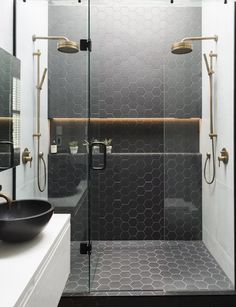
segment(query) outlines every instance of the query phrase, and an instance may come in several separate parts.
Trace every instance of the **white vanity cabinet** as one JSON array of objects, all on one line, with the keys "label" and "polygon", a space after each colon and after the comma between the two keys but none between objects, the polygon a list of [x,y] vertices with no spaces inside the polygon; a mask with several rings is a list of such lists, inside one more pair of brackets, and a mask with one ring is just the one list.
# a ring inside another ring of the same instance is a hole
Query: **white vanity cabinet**
[{"label": "white vanity cabinet", "polygon": [[18,244],[9,244],[0,241],[0,307],[57,307],[70,271],[70,215],[66,214],[54,214],[46,227],[42,233],[32,241]]}]

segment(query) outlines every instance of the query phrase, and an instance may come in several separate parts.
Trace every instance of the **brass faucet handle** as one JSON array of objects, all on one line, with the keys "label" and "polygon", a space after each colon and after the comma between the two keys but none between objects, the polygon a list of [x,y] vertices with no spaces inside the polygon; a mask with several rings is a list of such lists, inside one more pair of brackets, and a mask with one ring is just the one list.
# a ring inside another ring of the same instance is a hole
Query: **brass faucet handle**
[{"label": "brass faucet handle", "polygon": [[31,152],[27,149],[29,148],[25,148],[22,154],[22,163],[24,164],[28,164],[26,163],[30,162],[30,167],[32,166],[32,162],[33,158],[31,155]]},{"label": "brass faucet handle", "polygon": [[225,149],[227,148],[223,148],[220,152],[220,156],[218,156],[219,166],[220,168],[220,162],[222,162],[226,165],[228,163],[229,159],[229,154],[227,150]]}]

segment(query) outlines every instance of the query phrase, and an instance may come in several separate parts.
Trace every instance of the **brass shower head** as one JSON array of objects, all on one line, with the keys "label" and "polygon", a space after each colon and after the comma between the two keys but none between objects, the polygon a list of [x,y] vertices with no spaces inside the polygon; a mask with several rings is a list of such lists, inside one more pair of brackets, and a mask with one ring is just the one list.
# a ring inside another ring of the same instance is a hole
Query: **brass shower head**
[{"label": "brass shower head", "polygon": [[79,47],[78,43],[70,40],[60,40],[57,45],[57,50],[64,53],[77,53],[79,51]]},{"label": "brass shower head", "polygon": [[189,41],[182,41],[184,42],[180,41],[182,42],[177,42],[173,44],[171,48],[171,52],[174,54],[184,54],[191,53],[193,49],[193,46],[191,42]]},{"label": "brass shower head", "polygon": [[38,39],[54,40],[58,40],[57,49],[59,51],[65,53],[77,53],[79,50],[79,45],[77,42],[69,40],[67,37],[63,36],[39,36],[33,35],[32,40],[33,38],[33,42],[34,41]]},{"label": "brass shower head", "polygon": [[193,46],[192,41],[201,40],[215,40],[217,43],[218,39],[218,37],[216,34],[215,36],[209,37],[187,37],[183,39],[179,42],[172,44],[171,51],[174,54],[186,54],[192,52],[193,48]]}]

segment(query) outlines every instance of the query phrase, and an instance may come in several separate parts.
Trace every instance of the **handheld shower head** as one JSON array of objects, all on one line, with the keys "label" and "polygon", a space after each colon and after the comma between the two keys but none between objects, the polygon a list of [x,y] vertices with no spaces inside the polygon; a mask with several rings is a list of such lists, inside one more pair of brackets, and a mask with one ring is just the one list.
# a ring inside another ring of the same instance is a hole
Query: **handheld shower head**
[{"label": "handheld shower head", "polygon": [[38,39],[55,40],[59,41],[58,42],[57,46],[57,50],[64,53],[77,53],[79,50],[79,45],[77,42],[69,40],[67,37],[63,36],[39,36],[33,35],[32,40],[35,41]]},{"label": "handheld shower head", "polygon": [[206,66],[208,74],[209,76],[211,73],[211,71],[208,61],[206,54],[205,53],[203,54]]},{"label": "handheld shower head", "polygon": [[46,76],[47,70],[47,68],[45,68],[43,74],[43,75],[40,82],[38,86],[38,89],[42,90],[42,87]]}]

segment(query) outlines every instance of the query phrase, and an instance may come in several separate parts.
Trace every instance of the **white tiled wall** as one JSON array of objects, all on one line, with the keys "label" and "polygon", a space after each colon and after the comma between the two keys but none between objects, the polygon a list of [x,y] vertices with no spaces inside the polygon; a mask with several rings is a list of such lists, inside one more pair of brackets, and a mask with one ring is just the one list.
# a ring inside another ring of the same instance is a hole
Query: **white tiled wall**
[{"label": "white tiled wall", "polygon": [[[20,165],[16,167],[17,183],[16,198],[23,198],[40,197],[47,198],[47,190],[43,193],[38,193],[36,178],[36,151],[35,142],[32,136],[34,132],[35,122],[35,76],[36,72],[35,67],[35,63],[32,54],[35,48],[40,48],[42,52],[42,71],[47,65],[47,42],[37,42],[35,47],[32,40],[32,35],[36,33],[42,35],[47,35],[48,21],[48,10],[47,1],[41,0],[28,1],[24,4],[22,0],[17,0],[17,56],[21,61],[21,152],[26,146],[32,151],[34,159],[32,167]],[[5,0],[0,0],[0,46],[12,54],[13,14],[13,1]],[[48,150],[48,132],[47,109],[47,78],[43,87],[41,103],[42,150],[46,159]],[[8,170],[0,173],[0,183],[3,187],[4,192],[11,196],[12,188],[12,170]]]},{"label": "white tiled wall", "polygon": [[[202,15],[202,30],[204,36],[219,35],[219,40],[217,44],[212,41],[207,41],[203,42],[203,53],[208,54],[212,50],[218,54],[215,66],[214,85],[214,100],[215,108],[214,112],[215,122],[215,130],[218,135],[216,145],[216,181],[210,186],[203,181],[203,241],[229,277],[233,282],[234,276],[234,197],[233,192],[234,180],[233,141],[234,121],[233,117],[234,101],[234,1],[230,1],[226,6],[222,1],[203,1]],[[201,129],[201,150],[203,157],[203,165],[204,165],[206,153],[211,151],[211,145],[208,134],[209,134],[209,81],[204,61],[203,62],[203,81],[202,85],[203,97],[203,117]],[[223,146],[229,151],[229,162],[227,166],[218,166],[218,157]]]}]

